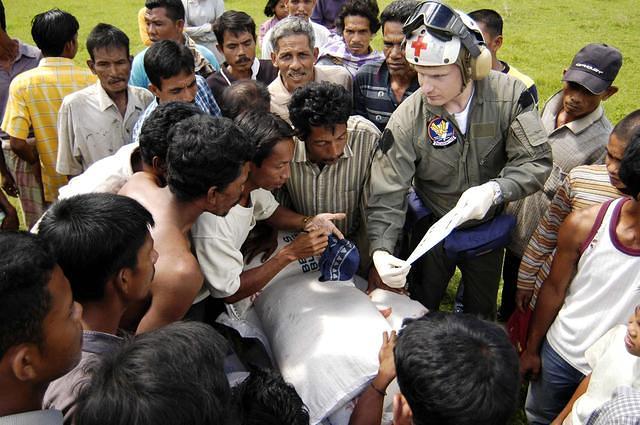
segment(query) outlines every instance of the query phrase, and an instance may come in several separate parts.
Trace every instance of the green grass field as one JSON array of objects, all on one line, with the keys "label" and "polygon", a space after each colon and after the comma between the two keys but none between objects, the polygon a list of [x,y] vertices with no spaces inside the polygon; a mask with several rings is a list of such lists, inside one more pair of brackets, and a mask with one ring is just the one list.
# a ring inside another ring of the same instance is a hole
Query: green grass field
[{"label": "green grass field", "polygon": [[[504,0],[500,1],[452,0],[449,4],[464,11],[487,7],[495,8],[503,17],[505,22],[504,34],[505,42],[500,57],[530,76],[536,81],[542,103],[560,88],[560,80],[563,69],[569,65],[574,54],[584,45],[591,42],[603,42],[617,47],[623,52],[624,63],[616,82],[621,91],[605,103],[606,112],[611,121],[615,123],[628,113],[640,107],[640,74],[634,70],[640,60],[640,47],[637,24],[640,19],[640,11],[637,6],[637,0],[567,0],[560,2],[550,0],[528,1]],[[142,48],[138,33],[137,12],[144,4],[143,0],[112,0],[108,2],[93,0],[4,0],[9,34],[31,43],[30,22],[33,15],[53,7],[58,7],[74,14],[80,22],[79,41],[83,44],[87,34],[96,23],[105,22],[118,26],[130,36],[133,55]],[[227,0],[225,4],[227,10],[237,9],[243,10],[253,16],[258,24],[267,19],[262,13],[265,1]],[[84,63],[88,56],[82,44],[77,57],[77,63]],[[450,307],[455,289],[451,288],[445,304]],[[520,411],[513,424],[525,423],[523,415]],[[379,34],[374,42],[375,47],[381,48],[381,38]],[[381,0],[380,10],[391,1]],[[460,280],[457,273],[455,281]]]}]

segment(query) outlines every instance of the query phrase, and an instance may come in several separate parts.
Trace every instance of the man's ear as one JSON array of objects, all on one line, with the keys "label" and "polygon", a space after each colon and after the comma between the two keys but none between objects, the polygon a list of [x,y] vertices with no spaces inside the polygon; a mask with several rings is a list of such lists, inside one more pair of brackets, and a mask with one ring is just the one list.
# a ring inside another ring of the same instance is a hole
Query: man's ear
[{"label": "man's ear", "polygon": [[270,54],[273,66],[277,68],[276,59],[276,52],[274,51],[273,50]]},{"label": "man's ear", "polygon": [[209,188],[206,199],[208,204],[215,207],[217,203],[218,198],[220,194],[220,192],[218,191],[216,186],[214,186]]},{"label": "man's ear", "polygon": [[89,59],[86,62],[88,67],[94,75],[96,75],[95,66],[95,64],[93,60]]},{"label": "man's ear", "polygon": [[609,98],[619,91],[618,87],[612,85],[607,89],[603,95],[602,100],[603,101],[607,100]]},{"label": "man's ear", "polygon": [[224,51],[222,50],[224,50],[221,44],[220,43],[216,43],[216,48],[220,53],[224,55]]},{"label": "man's ear", "polygon": [[412,411],[405,397],[401,393],[397,393],[394,397],[393,402],[393,425],[412,425]]},{"label": "man's ear", "polygon": [[319,49],[316,47],[314,47],[313,52],[314,60],[314,64],[317,60],[319,55]]},{"label": "man's ear", "polygon": [[24,343],[11,348],[5,355],[10,356],[10,363],[11,369],[16,378],[21,381],[31,381],[36,379],[37,375],[36,367],[34,363],[35,358],[39,355],[38,349],[34,343]]},{"label": "man's ear", "polygon": [[152,168],[159,174],[165,175],[166,173],[166,165],[164,161],[159,157],[155,155],[152,159]]},{"label": "man's ear", "polygon": [[176,25],[180,31],[181,32],[185,31],[184,30],[185,21],[183,19],[179,19],[176,21]]},{"label": "man's ear", "polygon": [[113,280],[113,284],[117,292],[122,293],[126,297],[128,297],[130,289],[131,289],[130,285],[132,276],[131,275],[133,271],[129,267],[124,267],[118,271],[117,275],[115,280]]},{"label": "man's ear", "polygon": [[160,89],[150,82],[148,86],[149,91],[151,91],[154,95],[154,96],[158,98],[160,97],[159,94],[161,93]]},{"label": "man's ear", "polygon": [[502,46],[503,42],[503,36],[501,35],[499,35],[494,38],[495,49],[496,53]]}]

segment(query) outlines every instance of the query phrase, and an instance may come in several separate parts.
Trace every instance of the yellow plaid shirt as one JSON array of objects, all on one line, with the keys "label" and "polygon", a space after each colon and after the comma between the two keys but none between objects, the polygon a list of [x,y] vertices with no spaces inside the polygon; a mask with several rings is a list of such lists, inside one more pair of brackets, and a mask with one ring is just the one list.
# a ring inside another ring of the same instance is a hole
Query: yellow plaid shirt
[{"label": "yellow plaid shirt", "polygon": [[38,67],[25,72],[19,75],[12,81],[9,91],[9,97],[1,127],[10,136],[20,139],[26,139],[32,127],[40,160],[45,202],[52,202],[56,200],[58,195],[58,189],[66,183],[66,177],[56,173],[56,164],[58,147],[57,132],[57,116],[63,99],[66,95],[86,87],[96,82],[96,78],[89,69],[80,68],[74,64],[73,60],[59,57],[49,57],[41,60]]}]

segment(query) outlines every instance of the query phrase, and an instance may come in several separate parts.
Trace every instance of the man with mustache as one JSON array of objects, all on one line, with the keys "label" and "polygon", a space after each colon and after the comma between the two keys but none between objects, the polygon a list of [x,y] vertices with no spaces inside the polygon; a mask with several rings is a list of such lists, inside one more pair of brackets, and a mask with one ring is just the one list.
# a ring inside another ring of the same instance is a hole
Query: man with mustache
[{"label": "man with mustache", "polygon": [[515,294],[518,269],[526,246],[554,195],[569,171],[577,166],[603,162],[607,142],[612,126],[600,104],[615,94],[619,89],[612,85],[622,64],[622,55],[616,48],[603,44],[589,44],[581,49],[574,57],[570,67],[563,74],[563,89],[548,100],[541,114],[542,123],[549,136],[549,141],[553,155],[553,166],[551,174],[546,181],[542,190],[507,206],[507,212],[516,216],[517,224],[512,234],[512,240],[506,251],[503,275],[507,290],[503,289],[503,305],[501,318],[506,321],[515,307]]},{"label": "man with mustache", "polygon": [[207,77],[207,82],[217,102],[221,105],[222,92],[234,82],[239,80],[252,79],[267,85],[271,83],[277,75],[278,70],[273,65],[270,59],[256,59],[256,26],[254,21],[246,12],[236,11],[227,11],[217,18],[213,25],[213,30],[218,41],[217,48],[224,57],[225,61],[222,65],[220,70]]},{"label": "man with mustache", "polygon": [[374,50],[371,46],[371,42],[380,26],[380,22],[377,16],[379,12],[376,0],[349,0],[342,8],[336,20],[337,34],[331,36],[326,44],[322,46],[319,55],[318,64],[325,65],[336,65],[345,68],[354,78],[359,68],[369,63],[376,63],[382,61],[384,57],[378,50]]},{"label": "man with mustache", "polygon": [[87,39],[87,50],[90,55],[87,65],[100,80],[95,84],[65,97],[58,115],[58,154],[56,166],[57,172],[70,178],[82,173],[93,163],[116,152],[120,147],[131,142],[131,133],[139,117],[154,98],[153,94],[144,88],[130,86],[128,82],[131,70],[131,57],[129,53],[129,40],[126,34],[114,26],[100,23],[92,30]]},{"label": "man with mustache", "polygon": [[415,0],[396,0],[387,6],[383,11],[380,17],[382,32],[384,61],[379,63],[372,63],[366,64],[359,70],[354,79],[354,105],[355,113],[368,119],[383,131],[391,115],[398,105],[419,88],[417,74],[406,60],[403,47],[404,35],[402,31],[403,24],[410,16],[416,5]]},{"label": "man with mustache", "polygon": [[351,93],[352,82],[350,74],[342,68],[330,66],[314,65],[318,55],[313,27],[306,20],[295,17],[288,17],[277,25],[273,30],[270,40],[273,51],[271,55],[272,62],[279,70],[278,76],[269,86],[269,92],[271,96],[271,111],[286,121],[290,123],[288,105],[292,95],[296,89],[304,86],[313,81],[317,82],[326,81],[342,85]]},{"label": "man with mustache", "polygon": [[[151,303],[137,327],[137,333],[153,330],[182,319],[195,302],[204,280],[198,261],[192,252],[188,234],[196,219],[205,211],[224,217],[240,199],[249,171],[248,161],[252,158],[254,148],[245,133],[228,118],[216,118],[203,114],[190,117],[178,123],[170,130],[166,160],[166,187],[159,187],[157,176],[147,171],[134,174],[122,188],[119,193],[136,199],[152,213],[156,223],[152,233],[159,256],[156,266],[156,274],[151,285]],[[143,133],[154,130],[149,126],[143,126]],[[143,158],[146,157],[144,143],[141,147]],[[129,317],[132,323],[137,320],[133,317]],[[137,310],[144,312],[144,305]]]}]

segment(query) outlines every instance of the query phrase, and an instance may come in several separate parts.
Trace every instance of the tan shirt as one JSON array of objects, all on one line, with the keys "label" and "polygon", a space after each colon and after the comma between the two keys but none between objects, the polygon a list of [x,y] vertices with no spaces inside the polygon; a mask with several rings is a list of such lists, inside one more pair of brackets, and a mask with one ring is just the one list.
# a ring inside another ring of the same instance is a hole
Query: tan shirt
[{"label": "tan shirt", "polygon": [[93,163],[101,159],[114,154],[120,147],[131,142],[131,133],[136,122],[149,103],[153,102],[154,96],[148,90],[132,86],[128,86],[128,102],[124,117],[120,113],[116,105],[101,86],[100,82],[64,97],[58,116],[58,152],[56,170],[61,175],[78,175],[88,168]]},{"label": "tan shirt", "polygon": [[[271,112],[279,116],[290,124],[288,105],[292,95],[283,84],[280,73],[279,72],[277,77],[268,87],[271,98],[270,108]],[[313,82],[320,82],[325,81],[341,85],[346,88],[349,93],[352,89],[352,79],[349,73],[344,68],[336,66],[324,66],[316,65],[314,68],[315,77]]]}]

